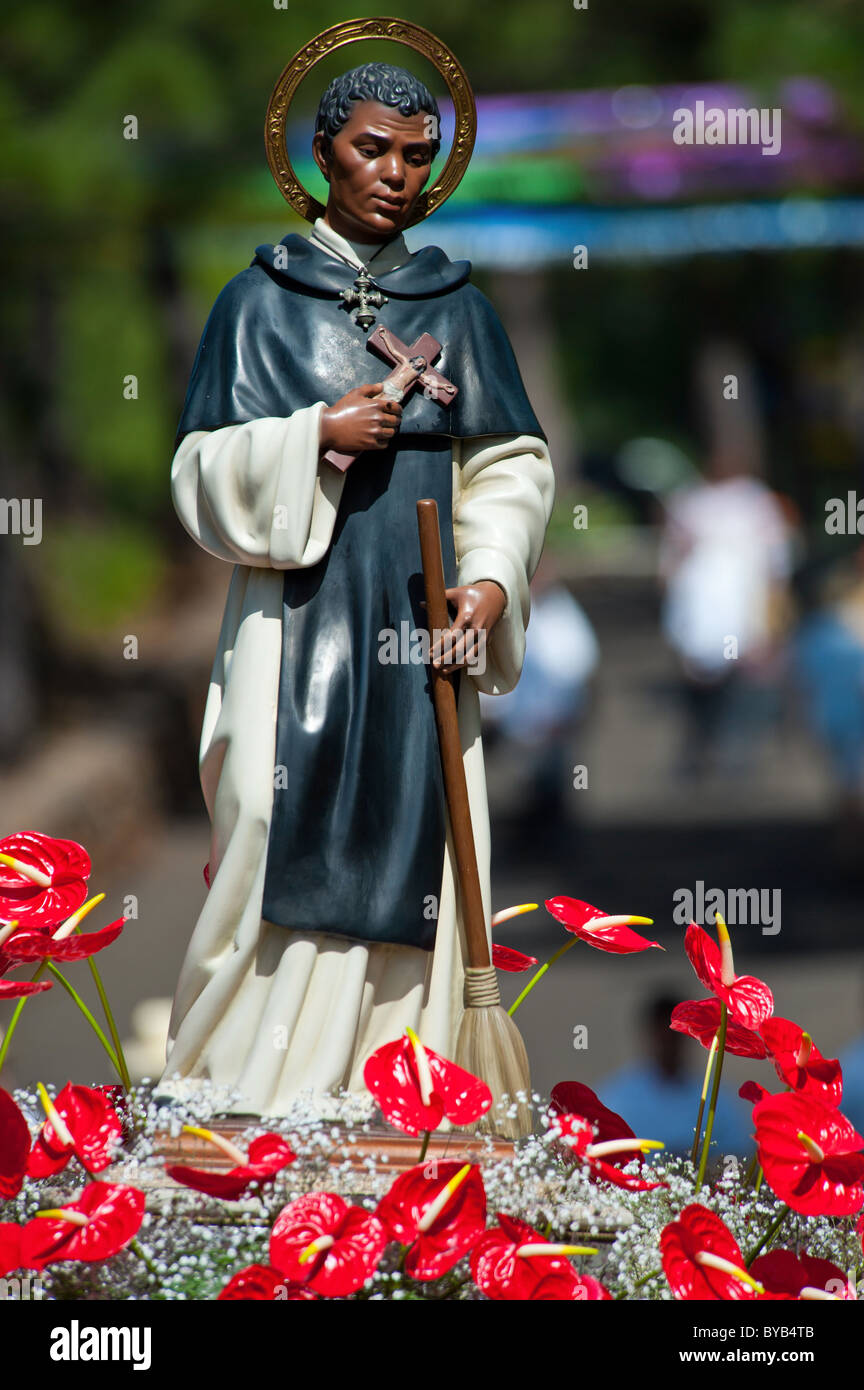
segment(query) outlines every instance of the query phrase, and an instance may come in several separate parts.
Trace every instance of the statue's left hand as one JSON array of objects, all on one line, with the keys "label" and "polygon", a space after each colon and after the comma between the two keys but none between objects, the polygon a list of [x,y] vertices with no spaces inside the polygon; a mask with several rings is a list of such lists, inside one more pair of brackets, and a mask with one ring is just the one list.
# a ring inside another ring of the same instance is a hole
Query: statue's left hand
[{"label": "statue's left hand", "polygon": [[449,630],[431,648],[432,663],[444,673],[469,664],[476,658],[477,634],[483,632],[483,640],[487,640],[493,628],[503,614],[507,601],[505,592],[495,581],[483,580],[471,584],[446,589],[446,598],[458,610]]}]

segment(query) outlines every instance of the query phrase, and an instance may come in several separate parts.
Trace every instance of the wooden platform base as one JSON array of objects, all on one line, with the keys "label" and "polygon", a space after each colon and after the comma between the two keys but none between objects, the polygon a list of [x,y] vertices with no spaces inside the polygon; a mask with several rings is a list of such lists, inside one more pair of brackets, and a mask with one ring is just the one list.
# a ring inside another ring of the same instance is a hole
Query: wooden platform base
[{"label": "wooden platform base", "polygon": [[[423,1135],[414,1137],[381,1128],[374,1128],[365,1133],[361,1127],[331,1126],[341,1132],[334,1140],[329,1160],[333,1165],[349,1164],[352,1170],[368,1171],[370,1157],[377,1167],[395,1175],[418,1164]],[[514,1154],[514,1144],[505,1140],[458,1131],[432,1133],[426,1152],[425,1161],[456,1161],[483,1164],[509,1159]],[[165,1130],[156,1134],[156,1151],[167,1164],[183,1164],[213,1171],[226,1171],[234,1166],[233,1161],[210,1142],[185,1132],[175,1137]],[[251,1124],[262,1127],[266,1121],[225,1117],[209,1127],[245,1152],[246,1144],[242,1137]]]},{"label": "wooden platform base", "polygon": [[[305,1192],[336,1191],[351,1204],[377,1202],[388,1190],[394,1178],[418,1164],[423,1136],[408,1136],[379,1125],[364,1128],[362,1123],[321,1121],[321,1135],[315,1139],[303,1125],[294,1141],[299,1158],[260,1193],[248,1193],[236,1200],[208,1199],[176,1183],[165,1169],[178,1164],[222,1173],[235,1166],[231,1159],[210,1142],[191,1134],[157,1130],[150,1138],[154,1145],[143,1168],[133,1160],[125,1166],[122,1158],[101,1176],[103,1180],[132,1184],[146,1192],[148,1210],[162,1219],[183,1221],[192,1218],[200,1225],[263,1227],[273,1217],[273,1207]],[[504,1208],[528,1220],[536,1220],[537,1203],[561,1216],[566,1207],[574,1240],[592,1245],[610,1240],[633,1218],[611,1198],[602,1210],[567,1192],[567,1175],[540,1174],[525,1177],[517,1194],[508,1185]],[[513,1142],[458,1130],[432,1133],[423,1162],[478,1163],[489,1182],[493,1166],[510,1163],[517,1154]],[[207,1127],[232,1142],[244,1154],[248,1153],[248,1133],[269,1128],[266,1118],[230,1116],[212,1120]],[[66,1186],[44,1191],[45,1206],[63,1206],[70,1196]],[[286,1138],[291,1141],[290,1125],[285,1127]]]}]

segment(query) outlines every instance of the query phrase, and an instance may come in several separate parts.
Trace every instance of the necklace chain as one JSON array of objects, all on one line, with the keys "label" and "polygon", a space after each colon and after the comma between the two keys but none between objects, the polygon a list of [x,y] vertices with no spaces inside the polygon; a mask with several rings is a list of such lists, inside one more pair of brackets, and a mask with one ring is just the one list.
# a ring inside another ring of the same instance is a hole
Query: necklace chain
[{"label": "necklace chain", "polygon": [[371,263],[390,243],[386,242],[381,245],[366,262],[361,262],[359,267],[347,258],[343,253],[332,246],[322,238],[318,243],[323,247],[331,254],[336,256],[352,269],[360,271],[368,274],[368,267]]}]

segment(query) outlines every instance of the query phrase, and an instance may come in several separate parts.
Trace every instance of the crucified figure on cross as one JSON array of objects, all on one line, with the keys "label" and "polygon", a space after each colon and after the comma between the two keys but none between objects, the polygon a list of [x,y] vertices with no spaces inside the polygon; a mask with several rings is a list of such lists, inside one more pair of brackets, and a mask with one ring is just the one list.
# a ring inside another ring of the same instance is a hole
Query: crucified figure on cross
[{"label": "crucified figure on cross", "polygon": [[[442,350],[441,344],[428,333],[420,335],[413,344],[408,346],[390,330],[379,324],[368,340],[367,346],[395,366],[382,383],[382,394],[389,399],[401,402],[406,394],[417,385],[422,386],[426,395],[444,404],[449,404],[458,393],[458,388],[432,367],[431,363],[437,359]],[[325,460],[343,473],[358,455],[330,449],[322,455]]]}]

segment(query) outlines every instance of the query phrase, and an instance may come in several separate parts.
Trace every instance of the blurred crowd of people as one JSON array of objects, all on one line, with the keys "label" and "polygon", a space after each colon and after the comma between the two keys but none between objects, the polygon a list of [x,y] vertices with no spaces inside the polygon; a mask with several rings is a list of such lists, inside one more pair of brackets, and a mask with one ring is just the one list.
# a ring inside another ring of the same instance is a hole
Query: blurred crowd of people
[{"label": "blurred crowd of people", "polygon": [[700,481],[673,492],[666,502],[660,566],[664,589],[662,620],[663,634],[678,659],[685,711],[683,771],[693,773],[715,768],[734,774],[757,768],[760,738],[777,721],[789,696],[821,749],[834,787],[841,829],[847,839],[864,827],[864,559],[862,550],[813,563],[795,506],[757,478],[737,469],[734,458],[718,454]]},{"label": "blurred crowd of people", "polygon": [[[693,779],[710,775],[731,778],[758,775],[763,741],[774,729],[796,718],[819,748],[833,789],[841,840],[855,842],[864,825],[864,548],[811,556],[797,507],[758,477],[738,467],[732,454],[717,450],[703,472],[655,497],[661,521],[658,561],[661,635],[674,658],[680,703],[680,744],[675,775]],[[532,612],[523,674],[515,691],[503,699],[484,698],[484,716],[491,744],[502,739],[512,746],[524,771],[522,818],[526,831],[539,820],[548,829],[563,813],[564,799],[579,748],[601,654],[594,627],[550,555],[545,553],[532,586]]]},{"label": "blurred crowd of people", "polygon": [[[790,747],[812,746],[806,761],[811,781],[821,761],[830,804],[827,873],[858,879],[864,867],[864,548],[818,535],[818,521],[808,530],[794,504],[737,461],[733,450],[716,448],[700,474],[689,466],[667,475],[667,486],[645,487],[656,520],[658,634],[672,659],[663,720],[674,725],[673,758],[658,752],[658,777],[668,788],[725,785],[725,795],[746,814],[748,793],[764,768],[769,741],[775,737],[774,766]],[[520,786],[514,799],[520,843],[528,850],[539,843],[566,842],[572,863],[578,843],[572,775],[591,759],[592,686],[602,671],[601,641],[553,557],[546,554],[534,581],[525,667],[514,693],[483,702],[493,759],[507,754]],[[692,1140],[693,1076],[685,1062],[681,1038],[667,1028],[673,1000],[653,996],[645,1005],[641,1059],[600,1087],[601,1100],[650,1137],[652,1117],[661,1115],[672,1149],[688,1150]],[[749,1109],[733,1093],[723,1095],[715,1136],[722,1152],[742,1153],[749,1145]],[[846,1114],[864,1127],[864,1035],[844,1050]]]}]

